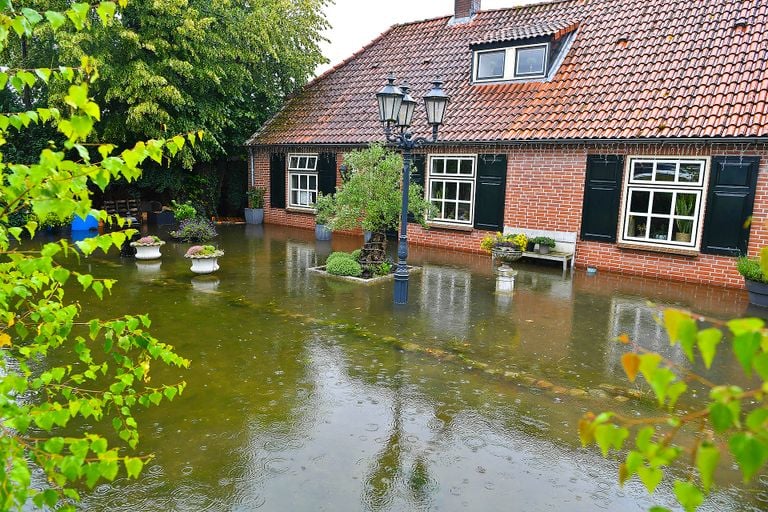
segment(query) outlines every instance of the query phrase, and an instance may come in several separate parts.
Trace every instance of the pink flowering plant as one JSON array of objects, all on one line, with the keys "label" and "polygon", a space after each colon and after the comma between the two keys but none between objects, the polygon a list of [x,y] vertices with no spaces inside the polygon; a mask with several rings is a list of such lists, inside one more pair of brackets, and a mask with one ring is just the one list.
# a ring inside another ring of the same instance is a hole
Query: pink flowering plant
[{"label": "pink flowering plant", "polygon": [[166,243],[158,237],[153,235],[149,235],[141,238],[129,244],[133,247],[142,246],[160,246]]},{"label": "pink flowering plant", "polygon": [[196,245],[189,248],[184,256],[186,258],[215,258],[223,256],[224,252],[211,245]]}]

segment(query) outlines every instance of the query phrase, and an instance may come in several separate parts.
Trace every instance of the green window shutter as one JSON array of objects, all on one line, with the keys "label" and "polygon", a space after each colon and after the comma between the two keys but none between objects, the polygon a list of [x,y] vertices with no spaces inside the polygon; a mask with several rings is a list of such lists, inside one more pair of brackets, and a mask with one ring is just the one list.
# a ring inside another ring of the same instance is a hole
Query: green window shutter
[{"label": "green window shutter", "polygon": [[336,193],[336,180],[337,176],[336,155],[335,153],[320,153],[318,159],[317,167],[318,175],[318,191],[324,195],[330,195]]},{"label": "green window shutter", "polygon": [[507,154],[482,154],[478,156],[475,198],[474,227],[481,230],[503,231],[504,219],[507,166]]},{"label": "green window shutter", "polygon": [[588,155],[582,216],[581,239],[611,243],[616,242],[617,230],[622,189],[622,180],[624,165],[624,157],[619,155]]},{"label": "green window shutter", "polygon": [[720,156],[712,158],[710,176],[710,182],[701,251],[703,253],[733,256],[747,253],[749,234],[749,226],[744,226],[752,214],[759,169],[759,157]]},{"label": "green window shutter", "polygon": [[[423,189],[425,184],[426,159],[425,155],[413,155],[412,158],[411,165],[410,182],[411,186],[415,184],[420,185]],[[413,215],[409,213],[408,216],[408,222],[416,222],[416,221]]]},{"label": "green window shutter", "polygon": [[274,153],[270,155],[270,206],[273,208],[285,208],[286,204],[286,158],[285,154]]}]

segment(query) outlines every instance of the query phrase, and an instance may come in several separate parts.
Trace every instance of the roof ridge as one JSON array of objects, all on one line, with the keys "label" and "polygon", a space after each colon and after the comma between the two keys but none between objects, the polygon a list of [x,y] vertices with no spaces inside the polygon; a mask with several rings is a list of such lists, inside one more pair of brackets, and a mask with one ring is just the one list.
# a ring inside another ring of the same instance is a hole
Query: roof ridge
[{"label": "roof ridge", "polygon": [[[478,13],[494,12],[511,10],[524,9],[536,7],[544,5],[554,5],[562,3],[577,3],[579,0],[541,0],[533,3],[523,4],[507,7],[501,7],[490,9],[483,9]],[[581,0],[585,4],[589,3],[594,0]]]}]

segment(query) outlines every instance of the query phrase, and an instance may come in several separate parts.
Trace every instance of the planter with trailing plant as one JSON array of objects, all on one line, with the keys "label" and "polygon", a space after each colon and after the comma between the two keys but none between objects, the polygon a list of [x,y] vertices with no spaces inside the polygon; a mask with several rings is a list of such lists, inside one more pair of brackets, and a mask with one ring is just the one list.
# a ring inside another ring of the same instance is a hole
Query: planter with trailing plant
[{"label": "planter with trailing plant", "polygon": [[749,300],[751,304],[761,307],[768,307],[768,277],[761,267],[761,262],[757,260],[742,256],[737,259],[737,271],[744,277],[746,286],[749,296]]},{"label": "planter with trailing plant", "polygon": [[264,200],[266,189],[262,187],[255,187],[249,189],[246,193],[248,207],[244,209],[245,215],[246,224],[262,224],[264,216]]},{"label": "planter with trailing plant", "polygon": [[141,238],[129,244],[136,250],[135,258],[139,260],[151,260],[160,258],[161,254],[160,247],[166,243],[157,236],[150,235]]},{"label": "planter with trailing plant", "polygon": [[540,236],[532,239],[529,243],[532,242],[539,248],[537,250],[539,254],[548,254],[551,250],[555,248],[556,244],[555,240],[549,237]]},{"label": "planter with trailing plant", "polygon": [[190,259],[191,263],[191,271],[197,274],[209,274],[214,272],[219,269],[217,259],[225,254],[224,252],[211,245],[196,245],[189,248],[184,257]]},{"label": "planter with trailing plant", "polygon": [[494,260],[510,263],[519,260],[522,256],[528,244],[528,238],[524,233],[504,235],[501,232],[494,235],[487,235],[481,242],[481,248],[486,251],[491,253]]}]

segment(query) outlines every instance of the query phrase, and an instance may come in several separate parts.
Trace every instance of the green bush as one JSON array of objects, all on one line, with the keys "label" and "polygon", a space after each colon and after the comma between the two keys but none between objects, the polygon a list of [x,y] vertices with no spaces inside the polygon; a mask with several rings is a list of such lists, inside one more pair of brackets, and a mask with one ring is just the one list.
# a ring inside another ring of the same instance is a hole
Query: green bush
[{"label": "green bush", "polygon": [[764,283],[768,283],[768,281],[762,271],[759,261],[744,256],[737,258],[737,271],[748,280]]},{"label": "green bush", "polygon": [[362,273],[362,268],[360,264],[352,259],[351,255],[347,254],[347,257],[338,257],[331,259],[330,257],[326,264],[326,271],[329,273],[334,275],[359,277]]},{"label": "green bush", "polygon": [[174,215],[175,220],[180,223],[186,220],[194,219],[197,214],[196,210],[189,201],[182,204],[172,201],[172,208]]},{"label": "green bush", "polygon": [[352,254],[343,252],[332,252],[328,257],[326,261],[326,265],[327,264],[334,260],[339,259],[347,259],[351,260],[356,261]]},{"label": "green bush", "polygon": [[191,242],[205,242],[217,236],[217,232],[213,223],[203,218],[183,220],[180,225],[178,230],[169,232],[171,236],[182,241]]},{"label": "green bush", "polygon": [[362,249],[357,249],[353,251],[352,250],[351,256],[355,261],[359,261],[360,255],[362,251]]}]

